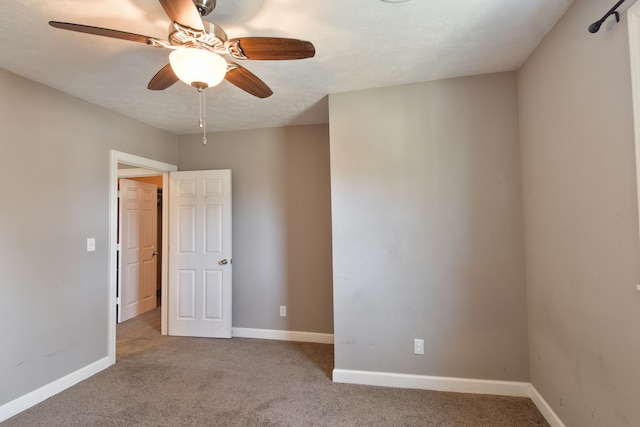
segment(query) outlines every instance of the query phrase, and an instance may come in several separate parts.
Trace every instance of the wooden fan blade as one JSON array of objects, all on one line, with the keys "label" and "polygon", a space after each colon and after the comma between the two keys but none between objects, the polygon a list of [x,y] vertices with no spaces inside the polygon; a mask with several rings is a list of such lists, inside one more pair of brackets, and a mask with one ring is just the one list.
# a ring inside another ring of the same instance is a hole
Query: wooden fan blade
[{"label": "wooden fan blade", "polygon": [[163,90],[171,86],[179,80],[171,68],[170,64],[167,64],[153,77],[149,83],[147,88],[150,90]]},{"label": "wooden fan blade", "polygon": [[204,25],[201,17],[193,1],[194,0],[159,0],[165,12],[171,20],[183,26],[199,31],[205,31]]},{"label": "wooden fan blade", "polygon": [[285,60],[309,58],[315,56],[315,48],[311,42],[295,39],[262,37],[247,37],[232,39],[227,42],[229,53],[233,56],[240,59],[263,60]]},{"label": "wooden fan blade", "polygon": [[260,79],[248,70],[233,62],[229,62],[233,67],[225,74],[225,79],[239,88],[259,98],[266,98],[273,94],[272,90]]},{"label": "wooden fan blade", "polygon": [[84,25],[54,21],[50,21],[49,24],[56,28],[78,32],[113,38],[148,44],[152,44],[154,38],[142,35],[109,29]]}]

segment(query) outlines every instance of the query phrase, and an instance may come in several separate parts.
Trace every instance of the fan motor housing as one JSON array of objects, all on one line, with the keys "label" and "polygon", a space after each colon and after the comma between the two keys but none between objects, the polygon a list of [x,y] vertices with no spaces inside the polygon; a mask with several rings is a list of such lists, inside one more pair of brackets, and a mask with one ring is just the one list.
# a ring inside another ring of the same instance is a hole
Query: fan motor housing
[{"label": "fan motor housing", "polygon": [[201,16],[206,16],[212,12],[215,9],[216,5],[216,0],[193,0],[193,1]]},{"label": "fan motor housing", "polygon": [[196,45],[204,44],[210,49],[222,54],[226,53],[225,43],[228,39],[227,35],[221,27],[210,22],[204,21],[203,24],[205,29],[204,33],[196,38],[191,34],[181,30],[174,25],[174,23],[170,24],[168,38],[170,44],[175,46]]}]

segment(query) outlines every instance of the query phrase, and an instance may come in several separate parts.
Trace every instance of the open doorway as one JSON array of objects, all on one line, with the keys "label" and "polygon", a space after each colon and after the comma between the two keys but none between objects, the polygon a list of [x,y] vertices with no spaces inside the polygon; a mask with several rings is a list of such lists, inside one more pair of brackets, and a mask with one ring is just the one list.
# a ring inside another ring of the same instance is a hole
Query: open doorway
[{"label": "open doorway", "polygon": [[[162,188],[168,188],[169,173],[177,170],[177,166],[125,153],[112,150],[110,168],[110,197],[109,201],[110,211],[109,261],[108,323],[108,351],[110,362],[115,364],[116,358],[116,329],[117,317],[118,255],[118,180],[120,176],[126,174],[118,171],[126,170],[129,177],[135,175],[158,176],[162,177]],[[167,295],[168,286],[167,282],[168,278],[168,239],[164,238],[161,245],[160,264],[160,295]],[[168,236],[168,204],[167,197],[163,197],[161,209],[161,232],[163,236]],[[161,319],[161,333],[166,336],[167,330],[167,305],[161,303],[160,313]]]}]

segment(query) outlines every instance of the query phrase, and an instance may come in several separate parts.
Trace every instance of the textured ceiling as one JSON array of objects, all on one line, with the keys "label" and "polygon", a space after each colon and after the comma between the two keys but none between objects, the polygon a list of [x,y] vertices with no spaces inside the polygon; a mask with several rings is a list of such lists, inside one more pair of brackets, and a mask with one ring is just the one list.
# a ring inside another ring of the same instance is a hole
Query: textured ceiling
[{"label": "textured ceiling", "polygon": [[[293,61],[242,61],[241,65],[253,72],[272,88],[274,96],[259,100],[226,82],[208,90],[206,109],[208,132],[328,122],[328,94],[353,90],[512,70],[519,67],[573,1],[568,0],[412,0],[401,2],[369,0],[219,0],[216,10],[205,19],[220,25],[230,37],[257,36],[289,37],[312,41],[316,48],[315,58]],[[53,20],[110,28],[165,39],[170,22],[157,0],[1,0],[0,5],[0,67],[82,99],[176,134],[197,133],[198,99],[196,90],[180,82],[163,91],[149,91],[145,87],[155,73],[168,62],[168,51],[136,43],[54,29],[46,23]]]}]

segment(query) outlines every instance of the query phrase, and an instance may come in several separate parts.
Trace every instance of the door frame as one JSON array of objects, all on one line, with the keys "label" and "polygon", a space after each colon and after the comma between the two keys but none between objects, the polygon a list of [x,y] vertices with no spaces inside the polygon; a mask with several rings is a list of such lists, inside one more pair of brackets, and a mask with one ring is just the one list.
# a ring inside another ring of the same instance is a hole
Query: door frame
[{"label": "door frame", "polygon": [[[640,3],[634,3],[626,11],[628,19],[628,25],[630,64],[631,71],[633,118],[634,126],[635,162],[636,171],[637,197],[638,211],[640,212],[640,54],[638,51],[640,48]],[[640,221],[640,215],[639,216],[638,221]]]},{"label": "door frame", "polygon": [[[107,304],[108,304],[108,359],[111,364],[116,363],[116,326],[117,264],[118,190],[118,164],[121,163],[156,172],[156,175],[163,175],[163,188],[169,188],[169,172],[177,171],[177,166],[127,153],[114,150],[110,150],[109,217],[109,272],[108,276],[109,284]],[[168,238],[163,238],[162,246],[161,295],[168,295]],[[169,213],[168,197],[163,197],[162,204],[162,234],[168,237]],[[161,334],[167,335],[168,305],[161,302]]]}]

